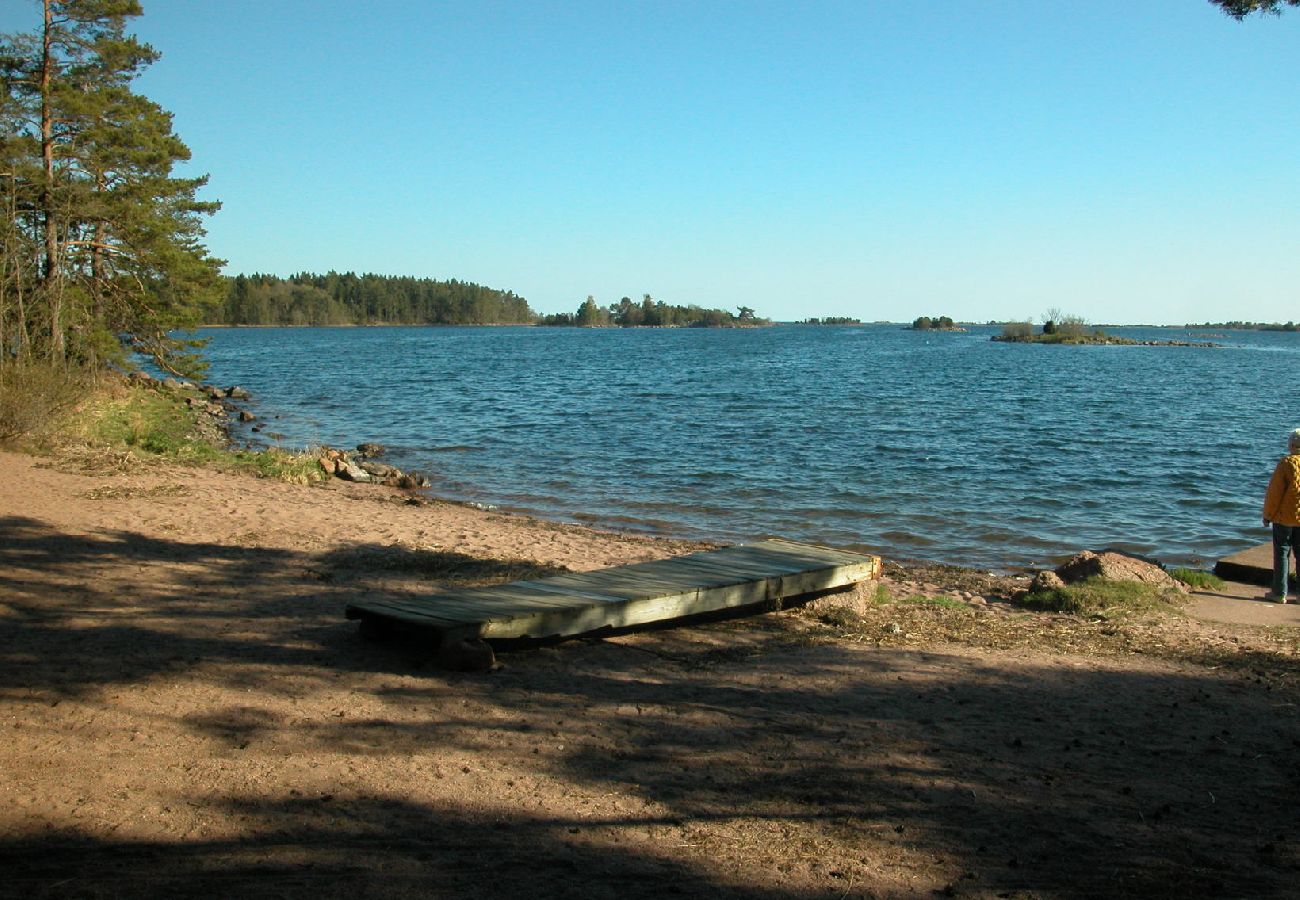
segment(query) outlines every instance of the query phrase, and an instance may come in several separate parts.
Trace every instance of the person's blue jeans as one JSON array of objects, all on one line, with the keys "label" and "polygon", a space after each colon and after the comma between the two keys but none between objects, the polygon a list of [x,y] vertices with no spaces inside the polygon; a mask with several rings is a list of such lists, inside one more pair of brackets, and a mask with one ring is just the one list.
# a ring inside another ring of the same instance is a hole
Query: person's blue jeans
[{"label": "person's blue jeans", "polygon": [[1288,578],[1291,565],[1290,558],[1293,551],[1300,550],[1300,527],[1272,523],[1273,547],[1273,594],[1280,598],[1286,598],[1288,589]]}]

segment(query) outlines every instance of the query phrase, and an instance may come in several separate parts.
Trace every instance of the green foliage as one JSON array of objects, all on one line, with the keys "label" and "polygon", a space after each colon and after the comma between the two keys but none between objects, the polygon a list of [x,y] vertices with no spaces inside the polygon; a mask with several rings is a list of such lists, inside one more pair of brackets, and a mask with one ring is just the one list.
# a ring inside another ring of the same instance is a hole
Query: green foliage
[{"label": "green foliage", "polygon": [[531,324],[537,318],[524,299],[511,293],[466,282],[330,272],[323,275],[303,273],[284,278],[263,274],[241,275],[227,279],[224,302],[207,316],[208,323],[231,325],[316,326],[394,324],[470,325],[495,324]]},{"label": "green foliage", "polygon": [[1153,585],[1130,581],[1114,581],[1098,578],[1091,578],[1077,583],[1026,595],[1021,602],[1032,608],[1108,619],[1140,613],[1171,611],[1181,596]]},{"label": "green foliage", "polygon": [[1225,583],[1222,579],[1209,572],[1185,568],[1178,568],[1169,571],[1170,575],[1180,582],[1194,588],[1208,590],[1219,590],[1223,588]]},{"label": "green foliage", "polygon": [[196,199],[205,178],[173,178],[173,166],[189,159],[189,151],[172,130],[171,114],[130,88],[134,79],[159,57],[156,51],[126,33],[126,21],[142,12],[135,0],[43,0],[44,15],[33,33],[0,36],[0,68],[4,89],[0,100],[0,256],[0,356],[45,358],[95,368],[125,360],[131,351],[144,353],[165,370],[193,375],[199,368],[192,343],[173,337],[174,331],[193,327],[220,287],[219,264],[203,247],[201,219],[218,205]]}]

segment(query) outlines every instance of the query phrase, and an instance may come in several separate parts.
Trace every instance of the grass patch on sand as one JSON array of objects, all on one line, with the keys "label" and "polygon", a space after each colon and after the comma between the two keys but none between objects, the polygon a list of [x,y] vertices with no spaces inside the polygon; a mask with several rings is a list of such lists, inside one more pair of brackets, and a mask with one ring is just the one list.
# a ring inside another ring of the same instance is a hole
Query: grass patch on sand
[{"label": "grass patch on sand", "polygon": [[1182,583],[1192,588],[1206,590],[1220,590],[1225,586],[1225,582],[1220,578],[1207,571],[1184,568],[1177,568],[1169,571],[1170,576]]},{"label": "grass patch on sand", "polygon": [[1106,619],[1156,613],[1167,613],[1175,610],[1180,605],[1183,596],[1173,591],[1148,584],[1130,581],[1115,581],[1098,578],[1092,578],[1062,587],[1029,593],[1021,601],[1023,605],[1031,609]]},{"label": "grass patch on sand", "polygon": [[95,381],[69,374],[56,390],[0,389],[0,407],[29,405],[42,413],[39,419],[30,413],[8,431],[7,439],[19,447],[50,455],[61,465],[95,472],[127,472],[148,461],[210,467],[225,471],[240,472],[296,483],[311,483],[326,480],[314,453],[294,453],[275,448],[257,451],[229,448],[219,425],[205,410],[206,400],[197,389],[160,390],[129,384],[119,377],[103,377]]}]

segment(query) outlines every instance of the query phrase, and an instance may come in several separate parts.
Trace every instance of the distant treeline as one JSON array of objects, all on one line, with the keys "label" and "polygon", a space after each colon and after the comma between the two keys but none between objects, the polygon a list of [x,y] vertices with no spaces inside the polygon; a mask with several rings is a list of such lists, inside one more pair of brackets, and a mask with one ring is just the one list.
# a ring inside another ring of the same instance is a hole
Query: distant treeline
[{"label": "distant treeline", "polygon": [[447,325],[532,324],[537,318],[524,299],[508,292],[462,281],[331,272],[324,275],[301,273],[287,278],[258,274],[229,277],[225,299],[210,324],[290,326],[315,325],[431,324]]},{"label": "distant treeline", "polygon": [[1189,323],[1183,327],[1199,329],[1222,329],[1291,332],[1300,331],[1300,326],[1290,320],[1284,324],[1278,323],[1261,323],[1237,321],[1230,322],[1210,323],[1203,323],[1199,324]]},{"label": "distant treeline", "polygon": [[639,304],[626,296],[606,307],[600,306],[590,294],[575,313],[561,313],[544,316],[538,321],[539,325],[589,327],[746,327],[772,324],[769,320],[756,317],[753,308],[740,306],[736,315],[722,309],[705,309],[695,305],[683,306],[666,304],[646,294]]},{"label": "distant treeline", "polygon": [[811,317],[795,324],[818,325],[830,325],[834,326],[847,325],[861,325],[861,319],[850,317]]}]

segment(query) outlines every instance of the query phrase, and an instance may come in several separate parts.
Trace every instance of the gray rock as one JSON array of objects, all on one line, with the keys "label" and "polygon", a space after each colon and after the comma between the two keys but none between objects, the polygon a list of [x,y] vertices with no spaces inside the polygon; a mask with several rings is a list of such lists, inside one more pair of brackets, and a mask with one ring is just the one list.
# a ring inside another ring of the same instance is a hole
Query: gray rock
[{"label": "gray rock", "polygon": [[241,410],[238,415],[239,421],[244,422],[250,422],[255,420],[256,416],[252,413],[245,410]]},{"label": "gray rock", "polygon": [[355,464],[347,460],[341,460],[342,464],[336,471],[337,476],[346,480],[359,483],[370,483],[372,480],[372,476]]},{"label": "gray rock", "polygon": [[385,448],[381,444],[367,442],[360,444],[356,447],[356,452],[363,458],[367,459],[381,455],[385,452]]},{"label": "gray rock", "polygon": [[364,460],[358,464],[360,468],[369,474],[377,478],[395,478],[402,475],[401,471],[395,467],[385,464]]},{"label": "gray rock", "polygon": [[225,394],[228,398],[239,400],[248,400],[252,397],[249,392],[241,387],[237,386],[232,386],[226,389]]}]

